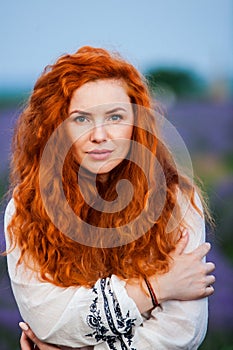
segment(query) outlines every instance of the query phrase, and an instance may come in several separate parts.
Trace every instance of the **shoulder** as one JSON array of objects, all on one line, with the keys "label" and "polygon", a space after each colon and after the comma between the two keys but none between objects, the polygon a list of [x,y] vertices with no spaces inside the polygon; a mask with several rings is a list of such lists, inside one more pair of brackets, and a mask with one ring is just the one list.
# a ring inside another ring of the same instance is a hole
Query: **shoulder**
[{"label": "shoulder", "polygon": [[187,218],[187,215],[191,217],[196,215],[203,218],[204,214],[202,202],[197,190],[194,189],[194,193],[192,195],[190,194],[186,194],[183,192],[178,187],[177,194],[177,200],[181,210],[182,214],[186,216]]},{"label": "shoulder", "polygon": [[178,202],[180,207],[182,224],[188,229],[189,235],[189,241],[186,251],[190,251],[194,249],[198,246],[205,241],[205,219],[203,207],[201,199],[197,191],[195,190],[193,197],[185,194],[178,190]]}]

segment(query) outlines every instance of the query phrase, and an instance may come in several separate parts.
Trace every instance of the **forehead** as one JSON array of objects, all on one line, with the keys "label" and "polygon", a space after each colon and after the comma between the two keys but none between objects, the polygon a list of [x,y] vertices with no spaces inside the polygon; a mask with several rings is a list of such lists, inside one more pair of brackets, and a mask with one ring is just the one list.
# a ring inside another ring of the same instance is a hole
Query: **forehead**
[{"label": "forehead", "polygon": [[108,79],[110,80],[99,80],[87,83],[83,85],[79,88],[74,91],[70,104],[69,111],[73,110],[74,108],[78,108],[83,110],[87,110],[92,108],[96,106],[105,105],[109,105],[130,104],[130,99],[127,93],[127,87],[125,83],[119,80]]}]

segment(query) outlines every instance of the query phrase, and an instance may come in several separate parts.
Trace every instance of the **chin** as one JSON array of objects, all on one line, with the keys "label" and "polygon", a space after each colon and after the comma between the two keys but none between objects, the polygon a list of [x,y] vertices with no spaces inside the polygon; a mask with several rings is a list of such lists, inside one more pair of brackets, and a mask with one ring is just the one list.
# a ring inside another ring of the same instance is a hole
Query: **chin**
[{"label": "chin", "polygon": [[109,163],[98,167],[98,168],[91,167],[87,167],[86,169],[94,174],[98,175],[102,175],[110,173],[113,169],[117,167],[121,162],[113,163],[109,162]]}]

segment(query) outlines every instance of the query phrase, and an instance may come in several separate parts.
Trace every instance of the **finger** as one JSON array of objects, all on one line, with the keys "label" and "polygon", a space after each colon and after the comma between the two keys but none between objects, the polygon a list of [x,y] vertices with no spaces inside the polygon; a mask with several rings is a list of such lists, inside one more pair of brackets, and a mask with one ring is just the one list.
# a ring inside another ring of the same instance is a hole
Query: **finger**
[{"label": "finger", "polygon": [[34,347],[32,343],[30,342],[28,338],[24,332],[23,331],[20,338],[20,342],[21,350],[32,350]]},{"label": "finger", "polygon": [[202,244],[198,247],[191,253],[195,254],[198,258],[202,258],[201,259],[205,257],[210,250],[211,248],[211,246],[209,242],[206,242]]},{"label": "finger", "polygon": [[206,272],[209,273],[213,272],[215,269],[215,264],[211,262],[207,262],[206,264],[205,262],[206,268]]},{"label": "finger", "polygon": [[206,277],[206,283],[207,287],[215,283],[215,276],[213,275],[209,275],[207,276]]},{"label": "finger", "polygon": [[182,236],[179,240],[174,251],[171,254],[172,257],[179,255],[181,255],[186,247],[188,243],[189,237],[188,231],[186,230],[184,230],[182,234]]},{"label": "finger", "polygon": [[206,287],[206,292],[205,296],[209,296],[213,294],[214,292],[214,288],[211,284],[211,286]]}]

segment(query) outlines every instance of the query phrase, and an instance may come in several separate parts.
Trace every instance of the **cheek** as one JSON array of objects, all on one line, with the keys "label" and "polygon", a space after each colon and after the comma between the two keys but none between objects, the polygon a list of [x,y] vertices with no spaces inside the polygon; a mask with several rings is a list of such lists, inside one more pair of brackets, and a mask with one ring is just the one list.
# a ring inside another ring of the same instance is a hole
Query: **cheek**
[{"label": "cheek", "polygon": [[76,152],[84,148],[89,138],[89,132],[88,128],[74,127],[70,127],[67,129],[68,133],[68,137],[73,146],[73,150],[74,148]]},{"label": "cheek", "polygon": [[121,131],[121,128],[118,129],[117,136],[115,133],[115,143],[118,144],[119,149],[118,149],[121,154],[121,156],[126,156],[130,148],[132,136],[133,130],[133,126],[128,126],[126,127],[124,126]]},{"label": "cheek", "polygon": [[81,127],[71,127],[69,128],[68,129],[68,134],[73,144],[74,143],[80,143],[80,144],[85,142],[85,138],[86,139],[88,138],[89,128]]},{"label": "cheek", "polygon": [[81,137],[77,137],[77,135],[73,135],[75,136],[72,138],[73,145],[72,146],[72,151],[77,161],[80,163],[84,156],[83,150],[85,149],[85,144],[86,146],[87,141],[86,137],[82,136]]},{"label": "cheek", "polygon": [[124,150],[124,158],[127,155],[130,149],[131,143],[133,132],[133,125],[127,127],[127,130],[125,130],[124,139],[125,139],[124,142],[124,146],[123,144]]},{"label": "cheek", "polygon": [[127,133],[126,138],[131,139],[132,139],[133,129],[133,125],[129,126],[127,129]]},{"label": "cheek", "polygon": [[122,125],[124,126],[117,125],[112,131],[112,138],[115,139],[121,139],[130,140],[132,137],[133,130],[133,126],[131,125]]},{"label": "cheek", "polygon": [[129,138],[125,138],[120,140],[120,138],[116,143],[115,141],[116,148],[115,155],[117,159],[118,156],[121,160],[125,158],[127,155],[130,149],[131,143],[131,139]]}]

